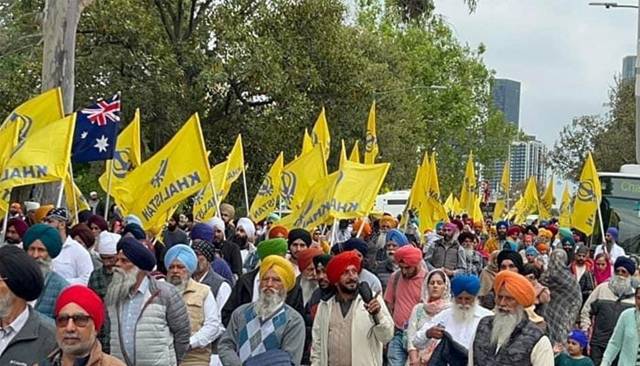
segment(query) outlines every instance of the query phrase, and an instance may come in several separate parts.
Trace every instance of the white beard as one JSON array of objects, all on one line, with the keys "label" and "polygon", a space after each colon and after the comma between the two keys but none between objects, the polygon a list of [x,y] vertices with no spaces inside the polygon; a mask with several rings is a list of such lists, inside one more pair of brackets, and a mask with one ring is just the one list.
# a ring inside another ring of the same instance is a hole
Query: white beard
[{"label": "white beard", "polygon": [[524,311],[519,308],[515,314],[507,313],[501,311],[496,308],[491,335],[491,344],[500,347],[509,339],[516,327],[524,318]]},{"label": "white beard", "polygon": [[279,309],[283,305],[286,295],[286,291],[278,294],[261,290],[260,289],[260,294],[258,299],[255,305],[255,309],[256,313],[263,321],[273,315],[275,311]]},{"label": "white beard", "polygon": [[304,275],[300,275],[302,276],[300,280],[300,286],[302,291],[304,304],[306,305],[306,304],[315,290],[319,287],[317,281],[311,281],[305,278]]},{"label": "white beard", "polygon": [[105,296],[105,301],[107,305],[114,305],[126,298],[137,281],[137,277],[140,269],[134,267],[130,272],[125,272],[116,266],[113,270],[113,277],[111,283],[110,283]]},{"label": "white beard", "polygon": [[454,302],[452,305],[452,311],[453,319],[457,322],[461,323],[465,323],[470,322],[474,318],[476,307],[477,306],[476,302],[470,305],[461,305]]}]

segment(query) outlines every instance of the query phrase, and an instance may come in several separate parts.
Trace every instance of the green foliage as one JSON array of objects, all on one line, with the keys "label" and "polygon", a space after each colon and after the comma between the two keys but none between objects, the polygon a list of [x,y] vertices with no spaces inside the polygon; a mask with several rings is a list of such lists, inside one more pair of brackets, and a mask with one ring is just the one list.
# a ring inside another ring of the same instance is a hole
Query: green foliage
[{"label": "green foliage", "polygon": [[[304,128],[311,128],[321,107],[325,106],[332,136],[329,170],[336,169],[341,138],[350,146],[354,139],[363,139],[369,106],[376,98],[381,160],[393,163],[384,188],[401,189],[411,186],[416,165],[424,151],[437,151],[442,194],[459,191],[467,155],[472,150],[480,164],[488,165],[495,159],[505,159],[508,144],[516,132],[492,107],[489,89],[492,74],[482,62],[483,45],[478,51],[458,43],[450,27],[438,17],[425,13],[420,22],[404,22],[394,6],[382,6],[374,1],[360,1],[355,22],[345,21],[347,10],[342,0],[101,0],[86,8],[79,25],[76,55],[76,108],[86,105],[90,99],[122,91],[124,122],[131,118],[136,107],[140,107],[146,158],[163,146],[192,112],[199,112],[212,164],[224,159],[239,132],[243,134],[249,194],[252,198],[265,172],[281,149],[289,161],[299,152]],[[43,2],[22,0],[10,9],[0,8],[0,115],[6,115],[13,107],[38,91],[41,55],[38,16]],[[80,187],[85,191],[97,188],[95,180],[104,168],[99,163],[75,167]],[[239,205],[243,201],[241,184],[234,185],[229,200]]]}]

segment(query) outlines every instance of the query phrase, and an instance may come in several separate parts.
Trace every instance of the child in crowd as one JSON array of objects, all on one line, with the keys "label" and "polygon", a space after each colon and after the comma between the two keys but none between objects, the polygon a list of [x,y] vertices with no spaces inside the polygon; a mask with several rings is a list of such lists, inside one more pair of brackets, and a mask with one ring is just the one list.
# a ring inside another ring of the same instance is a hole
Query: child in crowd
[{"label": "child in crowd", "polygon": [[593,361],[588,357],[584,356],[584,351],[588,344],[588,337],[584,331],[576,329],[570,332],[568,336],[566,352],[561,352],[555,356],[555,366],[594,366]]}]

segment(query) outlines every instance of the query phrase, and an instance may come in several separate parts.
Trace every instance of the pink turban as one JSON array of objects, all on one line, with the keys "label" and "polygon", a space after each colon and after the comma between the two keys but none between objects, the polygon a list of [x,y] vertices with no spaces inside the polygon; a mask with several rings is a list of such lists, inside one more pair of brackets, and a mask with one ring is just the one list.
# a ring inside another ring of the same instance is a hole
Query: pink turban
[{"label": "pink turban", "polygon": [[422,251],[414,246],[407,245],[400,248],[395,252],[394,256],[396,263],[404,263],[409,266],[414,267],[418,266],[422,258]]}]

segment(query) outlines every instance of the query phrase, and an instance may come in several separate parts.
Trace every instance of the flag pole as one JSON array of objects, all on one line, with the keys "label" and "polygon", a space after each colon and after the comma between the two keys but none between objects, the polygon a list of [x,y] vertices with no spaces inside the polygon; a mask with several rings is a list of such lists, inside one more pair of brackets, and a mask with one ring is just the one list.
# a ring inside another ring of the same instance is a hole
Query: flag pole
[{"label": "flag pole", "polygon": [[336,218],[335,217],[332,226],[331,231],[330,248],[331,246],[332,248],[335,243],[336,229],[338,225],[338,219]]},{"label": "flag pole", "polygon": [[64,179],[60,181],[60,186],[59,193],[57,198],[56,207],[61,207],[64,190]]},{"label": "flag pole", "polygon": [[72,193],[75,216],[76,223],[79,223],[78,206],[77,202],[77,198],[75,190],[75,184],[73,171],[71,162],[69,165],[69,172],[71,176],[71,188],[73,191]]},{"label": "flag pole", "polygon": [[246,209],[247,216],[249,216],[249,206],[248,193],[246,179],[246,175],[245,173],[246,169],[246,165],[245,165],[242,172],[243,182],[244,193]]},{"label": "flag pole", "polygon": [[211,170],[209,170],[210,186],[211,187],[214,198],[215,209],[215,216],[221,219],[221,215],[219,211],[220,205],[219,199],[216,191],[212,176],[211,175]]},{"label": "flag pole", "polygon": [[6,210],[3,222],[2,229],[2,242],[3,244],[6,238],[6,233],[8,221],[9,211],[9,205]]},{"label": "flag pole", "polygon": [[108,160],[107,159],[106,164],[106,165],[108,169],[108,176],[107,191],[105,205],[104,219],[108,222],[108,215],[110,202],[111,186],[112,182],[113,166],[113,160],[112,160],[110,165]]},{"label": "flag pole", "polygon": [[[602,214],[600,204],[598,201],[597,209],[599,225],[600,227],[602,239],[602,243],[605,244],[606,242],[604,227],[602,218]],[[606,252],[606,246],[607,245],[603,246],[603,247]]]}]

